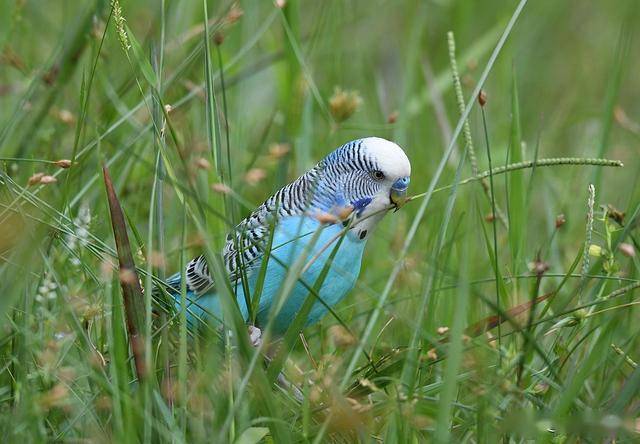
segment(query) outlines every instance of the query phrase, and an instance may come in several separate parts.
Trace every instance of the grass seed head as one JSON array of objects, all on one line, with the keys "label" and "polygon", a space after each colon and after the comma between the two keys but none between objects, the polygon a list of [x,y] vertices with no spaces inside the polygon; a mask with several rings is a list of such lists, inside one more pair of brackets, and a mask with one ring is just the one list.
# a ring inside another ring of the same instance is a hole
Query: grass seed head
[{"label": "grass seed head", "polygon": [[620,225],[624,225],[625,212],[622,211],[610,204],[608,204],[606,209],[608,217],[616,222]]},{"label": "grass seed head", "polygon": [[57,119],[61,122],[67,125],[73,125],[75,121],[75,117],[70,111],[65,109],[60,109],[56,114]]},{"label": "grass seed head", "polygon": [[164,269],[167,265],[166,257],[165,257],[161,252],[153,250],[149,255],[149,261],[153,267]]},{"label": "grass seed head", "polygon": [[235,23],[240,20],[240,18],[244,15],[244,11],[240,6],[238,3],[234,3],[229,10],[225,18],[225,21],[227,25],[231,25]]},{"label": "grass seed head", "polygon": [[58,370],[58,378],[62,381],[68,384],[73,382],[76,379],[77,375],[76,369],[72,367],[66,366],[64,367],[60,367]]},{"label": "grass seed head", "polygon": [[490,213],[486,215],[485,216],[485,221],[491,223],[493,223],[494,222],[496,218],[494,213]]},{"label": "grass seed head", "polygon": [[291,145],[287,143],[274,143],[269,146],[269,157],[273,159],[279,159],[283,157],[288,154],[291,150]]},{"label": "grass seed head", "polygon": [[339,123],[343,122],[349,118],[358,110],[362,103],[362,99],[357,91],[347,90],[343,90],[339,87],[335,87],[333,96],[329,100],[330,111],[335,120]]},{"label": "grass seed head", "polygon": [[246,173],[244,177],[245,182],[251,186],[255,186],[265,179],[267,174],[265,170],[260,168],[250,168]]},{"label": "grass seed head", "polygon": [[116,265],[113,261],[109,258],[104,257],[100,264],[100,275],[103,281],[109,281],[111,278]]},{"label": "grass seed head", "polygon": [[621,243],[618,248],[622,254],[628,257],[632,258],[636,256],[635,250],[633,245],[628,243]]},{"label": "grass seed head", "polygon": [[63,169],[67,169],[71,167],[72,165],[72,161],[68,159],[61,159],[54,162],[55,165]]},{"label": "grass seed head", "polygon": [[55,176],[49,175],[43,175],[40,179],[39,183],[43,185],[52,184],[57,182],[57,178]]},{"label": "grass seed head", "polygon": [[194,160],[195,166],[199,169],[208,171],[211,169],[211,165],[209,161],[205,158],[204,157],[200,157]]},{"label": "grass seed head", "polygon": [[230,187],[223,183],[215,183],[211,185],[212,190],[217,193],[222,194],[230,194],[231,192],[232,191]]},{"label": "grass seed head", "polygon": [[69,397],[69,392],[66,386],[62,383],[58,383],[52,388],[47,392],[40,397],[39,401],[39,405],[43,410],[48,411],[55,408],[60,408],[64,407],[68,405]]},{"label": "grass seed head", "polygon": [[588,249],[588,252],[590,256],[595,257],[599,257],[603,255],[603,248],[600,246],[595,244],[591,244]]},{"label": "grass seed head", "polygon": [[215,33],[213,39],[215,44],[218,46],[222,45],[225,39],[225,34],[219,31]]},{"label": "grass seed head", "polygon": [[32,175],[28,180],[28,185],[30,186],[38,184],[44,175],[45,174],[40,172]]},{"label": "grass seed head", "polygon": [[329,328],[329,333],[335,346],[338,348],[345,348],[353,346],[356,342],[355,338],[346,328],[341,325],[334,325]]},{"label": "grass seed head", "polygon": [[95,406],[98,411],[106,413],[111,411],[112,407],[112,398],[107,395],[103,395],[99,397],[98,397],[95,402]]},{"label": "grass seed head", "polygon": [[486,105],[487,101],[487,95],[485,91],[481,89],[478,95],[478,103],[479,103],[481,107],[484,107]]},{"label": "grass seed head", "polygon": [[542,276],[549,269],[549,265],[539,257],[538,257],[533,261],[528,264],[528,266],[529,270],[537,276]]},{"label": "grass seed head", "polygon": [[126,29],[125,30],[126,23],[119,0],[112,0],[111,3],[113,17],[119,41],[122,48],[126,53],[131,47]]}]

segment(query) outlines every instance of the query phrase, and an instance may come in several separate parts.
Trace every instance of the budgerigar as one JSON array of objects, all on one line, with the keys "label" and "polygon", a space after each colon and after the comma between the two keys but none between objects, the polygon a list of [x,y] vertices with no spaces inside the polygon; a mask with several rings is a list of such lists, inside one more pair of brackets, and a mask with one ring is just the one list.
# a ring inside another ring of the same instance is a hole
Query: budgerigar
[{"label": "budgerigar", "polygon": [[[321,300],[314,303],[305,322],[307,326],[317,322],[353,288],[359,274],[365,245],[373,230],[389,209],[402,203],[409,185],[411,169],[409,160],[405,153],[397,144],[381,138],[371,137],[349,142],[336,149],[311,169],[270,197],[239,224],[233,232],[227,235],[222,257],[242,314],[247,321],[248,314],[243,287],[247,286],[253,296],[266,247],[273,227],[271,251],[255,321],[258,333],[272,319],[272,331],[276,336],[284,334],[309,295],[309,289],[313,287],[328,261],[334,256],[318,293]],[[185,273],[190,325],[200,322],[213,322],[221,317],[222,305],[204,256],[199,256],[188,263]],[[286,298],[276,304],[289,268],[295,263],[302,264],[300,276]],[[181,272],[167,279],[167,289],[174,299],[176,306],[180,308]],[[245,286],[241,281],[241,268],[246,274]]]}]

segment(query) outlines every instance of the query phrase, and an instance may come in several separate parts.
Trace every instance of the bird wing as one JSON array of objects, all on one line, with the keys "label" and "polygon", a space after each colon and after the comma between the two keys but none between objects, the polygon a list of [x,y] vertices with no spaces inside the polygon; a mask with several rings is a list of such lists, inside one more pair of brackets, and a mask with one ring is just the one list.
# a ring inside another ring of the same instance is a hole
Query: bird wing
[{"label": "bird wing", "polygon": [[[233,287],[242,278],[242,271],[249,275],[260,264],[270,231],[270,225],[280,219],[304,214],[309,207],[311,199],[318,177],[324,166],[322,161],[314,167],[267,199],[248,216],[239,223],[232,232],[227,235],[223,255],[225,267]],[[216,287],[204,255],[200,255],[189,262],[186,267],[185,273],[187,290],[197,295],[209,293]],[[166,282],[169,292],[175,294],[180,292],[181,278],[181,273],[177,273],[168,278]]]}]

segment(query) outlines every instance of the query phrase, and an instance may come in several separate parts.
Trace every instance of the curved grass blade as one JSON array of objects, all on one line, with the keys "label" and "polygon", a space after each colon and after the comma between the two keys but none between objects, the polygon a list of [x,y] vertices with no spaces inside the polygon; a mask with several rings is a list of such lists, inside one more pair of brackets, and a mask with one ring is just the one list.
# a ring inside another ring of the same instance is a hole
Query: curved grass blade
[{"label": "curved grass blade", "polygon": [[137,375],[140,380],[144,379],[147,372],[144,354],[144,342],[140,329],[144,324],[144,296],[131,251],[124,215],[118,199],[107,167],[103,165],[103,174],[116,246],[119,261],[120,281],[125,311],[126,324]]}]

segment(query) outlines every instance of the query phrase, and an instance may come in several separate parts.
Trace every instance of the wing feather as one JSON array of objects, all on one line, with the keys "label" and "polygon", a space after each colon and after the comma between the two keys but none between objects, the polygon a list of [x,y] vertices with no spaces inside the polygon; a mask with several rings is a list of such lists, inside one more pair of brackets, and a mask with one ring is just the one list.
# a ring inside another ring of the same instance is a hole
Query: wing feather
[{"label": "wing feather", "polygon": [[[269,226],[275,219],[303,214],[309,207],[317,178],[325,165],[321,162],[296,180],[282,188],[266,200],[247,217],[238,224],[232,232],[227,235],[223,255],[226,270],[233,285],[241,278],[241,270],[249,273],[258,266],[262,258],[270,230]],[[200,255],[189,262],[186,268],[186,279],[187,289],[198,295],[211,291],[215,285],[204,256]]]}]

